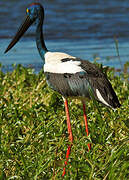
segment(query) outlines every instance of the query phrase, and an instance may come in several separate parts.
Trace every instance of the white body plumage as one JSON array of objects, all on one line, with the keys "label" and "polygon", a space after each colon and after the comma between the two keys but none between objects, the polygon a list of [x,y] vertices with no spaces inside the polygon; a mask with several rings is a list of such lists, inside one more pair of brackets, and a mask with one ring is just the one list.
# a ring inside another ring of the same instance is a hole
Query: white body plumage
[{"label": "white body plumage", "polygon": [[45,61],[44,68],[44,72],[56,73],[65,74],[63,73],[68,73],[73,74],[79,72],[84,72],[82,71],[86,72],[81,68],[81,62],[79,61],[75,61],[71,60],[64,62],[60,61],[63,59],[67,58],[71,59],[70,58],[74,59],[77,57],[71,56],[65,53],[55,52],[47,52],[45,55]]}]

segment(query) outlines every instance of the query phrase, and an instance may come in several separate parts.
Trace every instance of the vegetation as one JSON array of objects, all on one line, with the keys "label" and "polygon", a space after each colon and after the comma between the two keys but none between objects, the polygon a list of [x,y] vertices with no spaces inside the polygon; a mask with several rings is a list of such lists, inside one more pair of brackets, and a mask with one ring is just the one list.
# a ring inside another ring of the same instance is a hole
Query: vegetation
[{"label": "vegetation", "polygon": [[[39,74],[35,74],[32,69],[22,67],[20,64],[12,72],[4,73],[0,70],[0,180],[9,179],[41,180],[52,179],[61,179],[62,172],[64,164],[66,151],[68,143],[68,138],[66,120],[64,109],[63,101],[60,95],[48,88],[42,70]],[[107,179],[112,180],[125,180],[129,178],[129,112],[128,114],[129,103],[128,74],[121,72],[118,76],[113,69],[108,71],[108,76],[118,96],[122,106],[115,111],[111,109],[104,107],[101,104],[95,105],[92,100],[87,102],[87,110],[89,129],[90,133],[89,137],[86,136],[83,117],[82,104],[77,100],[70,100],[70,106],[71,120],[74,139],[72,150],[64,179],[95,180]],[[88,151],[87,145],[90,141],[92,145],[92,149],[89,153]]]}]

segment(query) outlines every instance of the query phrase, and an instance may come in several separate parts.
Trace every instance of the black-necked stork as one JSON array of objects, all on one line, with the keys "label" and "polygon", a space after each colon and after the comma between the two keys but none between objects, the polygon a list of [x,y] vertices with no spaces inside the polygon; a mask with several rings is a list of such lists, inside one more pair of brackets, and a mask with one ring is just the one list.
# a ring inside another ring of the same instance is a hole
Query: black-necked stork
[{"label": "black-necked stork", "polygon": [[[106,75],[95,65],[86,60],[82,60],[78,58],[65,53],[57,52],[50,52],[46,47],[42,31],[42,27],[44,18],[44,9],[42,5],[38,3],[32,3],[26,10],[27,15],[26,18],[20,27],[18,31],[9,45],[5,51],[5,53],[11,49],[18,41],[21,37],[31,25],[35,22],[36,24],[36,42],[39,53],[44,62],[44,71],[48,85],[54,90],[61,94],[64,98],[65,107],[67,119],[68,130],[69,136],[69,140],[72,144],[68,146],[66,157],[65,165],[66,166],[71,149],[73,141],[73,137],[71,127],[69,112],[67,97],[72,97],[82,99],[86,132],[88,137],[88,129],[86,113],[85,108],[85,98],[94,99],[98,101],[104,105],[111,108],[116,108],[121,106],[116,95]],[[65,166],[63,170],[63,176],[65,175]],[[90,144],[88,144],[88,149],[91,150]]]}]

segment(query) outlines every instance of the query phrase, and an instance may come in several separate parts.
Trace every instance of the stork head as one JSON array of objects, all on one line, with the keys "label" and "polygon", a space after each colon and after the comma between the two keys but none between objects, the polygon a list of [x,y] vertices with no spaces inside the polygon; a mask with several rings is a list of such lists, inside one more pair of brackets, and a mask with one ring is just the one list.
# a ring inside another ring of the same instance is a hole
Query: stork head
[{"label": "stork head", "polygon": [[28,15],[33,22],[37,19],[41,20],[42,22],[44,18],[44,11],[43,6],[39,3],[32,3],[26,10],[27,15]]},{"label": "stork head", "polygon": [[43,23],[44,15],[44,10],[43,6],[39,3],[32,3],[26,10],[26,15],[25,19],[19,28],[17,32],[12,40],[5,51],[5,53],[9,51],[19,40],[27,30],[34,22],[39,23],[43,24],[41,23]]}]

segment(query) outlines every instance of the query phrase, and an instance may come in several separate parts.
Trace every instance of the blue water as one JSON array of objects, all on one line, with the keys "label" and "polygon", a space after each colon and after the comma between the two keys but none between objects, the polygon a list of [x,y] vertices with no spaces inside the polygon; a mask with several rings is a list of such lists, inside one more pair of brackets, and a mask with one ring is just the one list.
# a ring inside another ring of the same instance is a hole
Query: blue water
[{"label": "blue water", "polygon": [[[79,1],[75,0],[57,0],[49,1],[37,0],[37,2],[41,2],[44,6],[45,10],[44,33],[45,41],[47,46],[49,50],[65,52],[78,57],[92,61],[94,56],[99,58],[98,62],[102,63],[109,66],[117,68],[121,68],[117,54],[115,46],[114,37],[117,37],[119,44],[119,51],[121,60],[123,65],[129,58],[129,5],[128,0],[113,0],[109,2],[108,0],[100,1],[102,0],[83,0]],[[32,66],[37,73],[40,70],[43,64],[41,59],[36,48],[35,41],[35,28],[33,25],[15,47],[6,54],[3,53],[12,38],[20,25],[25,15],[25,10],[28,5],[33,2],[32,0],[26,1],[20,0],[18,1],[14,0],[10,1],[8,0],[4,1],[0,1],[0,61],[4,66],[4,71],[11,71],[11,64],[18,63],[22,64],[26,66]],[[107,59],[111,59],[108,62]]]}]

